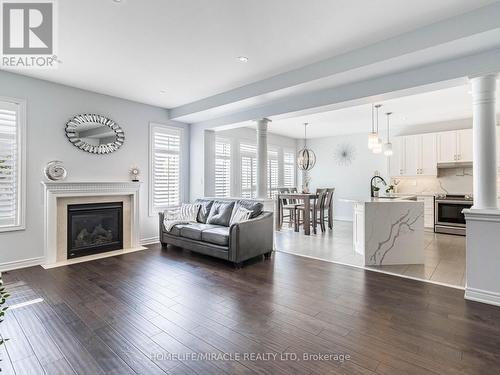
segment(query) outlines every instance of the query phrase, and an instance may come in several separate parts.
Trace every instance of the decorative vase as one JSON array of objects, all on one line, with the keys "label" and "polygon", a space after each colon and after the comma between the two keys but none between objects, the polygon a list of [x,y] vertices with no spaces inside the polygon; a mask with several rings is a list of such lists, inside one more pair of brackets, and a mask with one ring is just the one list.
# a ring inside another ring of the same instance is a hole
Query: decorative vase
[{"label": "decorative vase", "polygon": [[379,197],[379,191],[377,190],[378,191],[374,191],[374,197]]}]

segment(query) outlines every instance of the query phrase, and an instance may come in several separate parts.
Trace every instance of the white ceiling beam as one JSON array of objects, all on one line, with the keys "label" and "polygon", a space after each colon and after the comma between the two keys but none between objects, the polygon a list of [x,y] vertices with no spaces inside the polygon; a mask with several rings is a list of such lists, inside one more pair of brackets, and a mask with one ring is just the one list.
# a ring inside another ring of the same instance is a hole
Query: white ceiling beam
[{"label": "white ceiling beam", "polygon": [[313,108],[325,108],[329,110],[376,101],[391,99],[443,87],[443,82],[449,86],[464,84],[467,77],[500,71],[500,48],[428,65],[418,68],[331,88],[324,89],[313,92],[292,96],[285,99],[269,102],[265,105],[231,114],[218,118],[192,124],[192,126],[215,127],[230,124],[240,123],[258,118],[277,116],[285,114],[296,113]]},{"label": "white ceiling beam", "polygon": [[500,3],[495,3],[464,14],[438,22],[369,46],[340,55],[297,69],[276,75],[272,77],[181,106],[170,109],[169,113],[172,119],[179,119],[183,117],[221,107],[262,95],[360,68],[392,59],[465,38],[490,31],[500,29]]}]

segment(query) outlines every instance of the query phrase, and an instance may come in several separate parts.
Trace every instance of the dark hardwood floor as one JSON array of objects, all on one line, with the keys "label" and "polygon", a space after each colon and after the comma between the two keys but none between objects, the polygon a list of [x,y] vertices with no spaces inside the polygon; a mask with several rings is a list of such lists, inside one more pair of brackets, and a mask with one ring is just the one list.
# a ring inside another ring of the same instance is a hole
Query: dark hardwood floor
[{"label": "dark hardwood floor", "polygon": [[[7,311],[6,319],[0,326],[2,335],[11,339],[0,350],[3,360],[0,364],[6,374],[196,374],[430,374],[491,374],[500,372],[500,308],[463,300],[463,291],[282,253],[275,253],[271,260],[256,260],[237,271],[227,263],[176,249],[161,250],[159,246],[151,246],[150,250],[47,270],[35,267],[3,273],[12,297],[9,304],[17,304],[40,298],[44,301]],[[306,359],[308,354],[322,353],[326,358]]]}]

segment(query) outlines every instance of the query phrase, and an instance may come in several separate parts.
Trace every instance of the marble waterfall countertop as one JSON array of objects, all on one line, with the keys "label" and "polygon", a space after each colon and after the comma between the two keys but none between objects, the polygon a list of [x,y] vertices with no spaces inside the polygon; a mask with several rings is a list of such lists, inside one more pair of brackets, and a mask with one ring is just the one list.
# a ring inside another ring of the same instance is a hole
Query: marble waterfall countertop
[{"label": "marble waterfall countertop", "polygon": [[413,195],[400,197],[360,198],[343,199],[354,203],[353,240],[355,252],[364,256],[364,264],[374,266],[405,264],[423,264],[424,258],[424,202],[418,202]]}]

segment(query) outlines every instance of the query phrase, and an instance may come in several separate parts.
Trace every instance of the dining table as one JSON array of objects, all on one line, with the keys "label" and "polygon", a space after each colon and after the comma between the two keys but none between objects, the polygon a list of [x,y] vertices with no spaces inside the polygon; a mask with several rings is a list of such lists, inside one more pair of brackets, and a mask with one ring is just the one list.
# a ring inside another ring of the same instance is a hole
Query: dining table
[{"label": "dining table", "polygon": [[[276,221],[276,230],[280,231],[282,222],[282,209],[284,200],[292,200],[303,201],[304,207],[304,217],[303,221],[304,225],[304,235],[310,235],[311,219],[311,207],[314,208],[316,207],[316,199],[318,198],[318,194],[314,193],[278,193],[276,197],[277,200],[276,205],[277,209],[275,217]],[[298,225],[295,225],[296,231],[298,231]]]}]

